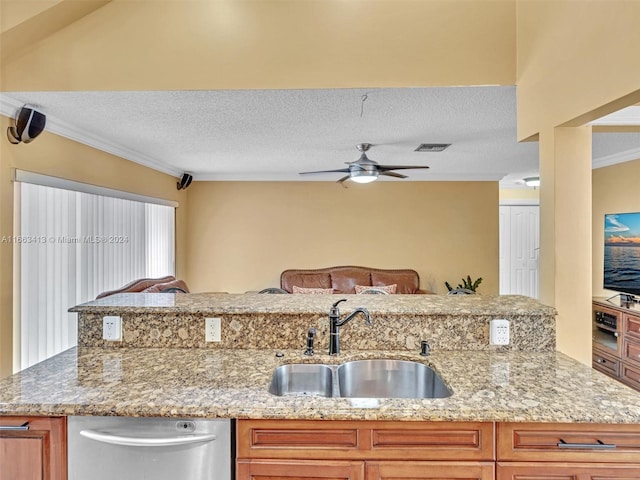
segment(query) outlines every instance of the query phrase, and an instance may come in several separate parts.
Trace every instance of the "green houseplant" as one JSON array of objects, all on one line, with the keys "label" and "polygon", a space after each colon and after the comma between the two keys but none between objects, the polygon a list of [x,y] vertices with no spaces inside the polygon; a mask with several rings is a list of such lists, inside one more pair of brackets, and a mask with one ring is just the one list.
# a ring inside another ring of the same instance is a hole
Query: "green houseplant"
[{"label": "green houseplant", "polygon": [[477,278],[474,282],[471,278],[469,274],[466,278],[462,278],[462,283],[458,284],[457,288],[454,289],[449,283],[445,281],[445,285],[450,293],[456,290],[460,290],[462,291],[467,290],[473,292],[475,292],[482,281],[482,277]]}]

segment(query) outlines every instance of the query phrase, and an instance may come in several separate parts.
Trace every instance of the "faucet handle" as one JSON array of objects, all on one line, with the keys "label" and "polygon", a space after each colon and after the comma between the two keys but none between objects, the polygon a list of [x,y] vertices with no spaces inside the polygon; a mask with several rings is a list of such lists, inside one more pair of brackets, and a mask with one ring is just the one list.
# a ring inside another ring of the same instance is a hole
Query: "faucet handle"
[{"label": "faucet handle", "polygon": [[345,302],[348,300],[346,299],[340,299],[333,304],[330,310],[329,314],[330,318],[332,316],[339,317],[340,315],[339,309],[338,306],[341,302]]},{"label": "faucet handle", "polygon": [[347,300],[346,297],[345,299],[341,299],[335,302],[332,306],[333,309],[336,309],[339,303],[344,302],[348,301]]}]

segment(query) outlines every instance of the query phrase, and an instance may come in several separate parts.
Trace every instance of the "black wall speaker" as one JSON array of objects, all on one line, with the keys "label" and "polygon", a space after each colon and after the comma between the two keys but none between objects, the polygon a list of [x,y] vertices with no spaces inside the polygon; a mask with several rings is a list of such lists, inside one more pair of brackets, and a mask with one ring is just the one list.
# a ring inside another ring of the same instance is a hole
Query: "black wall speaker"
[{"label": "black wall speaker", "polygon": [[29,107],[25,105],[19,111],[15,119],[15,126],[8,127],[7,134],[9,141],[13,144],[19,144],[20,142],[29,143],[35,139],[44,129],[46,124],[46,116],[32,107]]},{"label": "black wall speaker", "polygon": [[186,189],[191,183],[193,179],[193,176],[185,172],[177,183],[177,189],[179,190]]}]

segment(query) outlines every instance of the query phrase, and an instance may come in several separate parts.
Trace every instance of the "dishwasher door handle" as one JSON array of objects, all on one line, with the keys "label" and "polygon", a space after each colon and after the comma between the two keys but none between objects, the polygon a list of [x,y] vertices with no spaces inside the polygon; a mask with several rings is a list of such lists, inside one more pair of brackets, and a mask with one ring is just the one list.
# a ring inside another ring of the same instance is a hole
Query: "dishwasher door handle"
[{"label": "dishwasher door handle", "polygon": [[116,445],[146,447],[165,447],[181,445],[186,445],[198,443],[204,443],[216,440],[216,434],[182,435],[171,437],[137,437],[118,435],[114,435],[94,430],[81,430],[80,435],[93,440]]}]

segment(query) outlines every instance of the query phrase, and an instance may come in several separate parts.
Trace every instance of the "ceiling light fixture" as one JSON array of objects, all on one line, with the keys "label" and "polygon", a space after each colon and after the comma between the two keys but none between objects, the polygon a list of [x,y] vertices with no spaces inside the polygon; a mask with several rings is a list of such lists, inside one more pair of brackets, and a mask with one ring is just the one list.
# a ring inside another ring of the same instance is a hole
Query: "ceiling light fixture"
[{"label": "ceiling light fixture", "polygon": [[363,184],[372,182],[378,179],[378,170],[357,170],[353,169],[355,170],[351,170],[349,179],[354,182]]},{"label": "ceiling light fixture", "polygon": [[532,187],[535,188],[540,186],[540,177],[527,177],[529,178],[524,178],[523,181],[528,187]]}]

